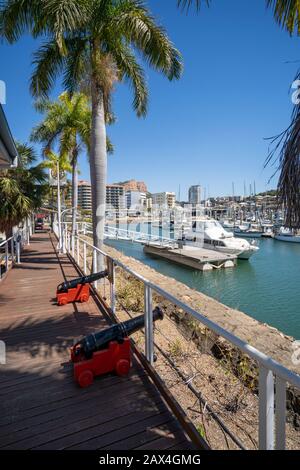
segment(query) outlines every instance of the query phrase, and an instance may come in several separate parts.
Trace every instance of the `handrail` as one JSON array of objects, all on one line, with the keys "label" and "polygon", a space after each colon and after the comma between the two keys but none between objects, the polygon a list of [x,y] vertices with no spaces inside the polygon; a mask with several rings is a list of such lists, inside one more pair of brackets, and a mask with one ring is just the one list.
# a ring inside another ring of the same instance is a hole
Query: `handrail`
[{"label": "handrail", "polygon": [[13,237],[9,237],[11,238],[6,239],[2,242],[0,243],[0,247],[1,247],[6,244],[13,239]]},{"label": "handrail", "polygon": [[[74,235],[73,241],[68,232],[63,235],[67,241],[67,249],[75,261],[75,244],[77,253],[77,263],[79,263],[80,255],[80,244],[83,244],[84,271],[87,271],[87,246],[92,249],[93,262],[96,262],[96,252],[107,258],[113,268],[113,274],[111,280],[111,310],[115,314],[115,296],[114,267],[118,266],[144,284],[145,292],[145,336],[146,356],[149,362],[153,365],[153,325],[151,321],[152,301],[152,293],[155,292],[171,302],[193,317],[212,331],[230,343],[257,362],[259,366],[259,448],[269,450],[274,448],[279,449],[285,449],[286,405],[286,382],[300,390],[300,376],[240,338],[222,327],[160,287],[157,286],[147,279],[104,251],[96,247],[92,243],[78,235]],[[71,240],[72,242],[72,253],[70,252]]]},{"label": "handrail", "polygon": [[233,344],[254,359],[262,363],[266,368],[270,369],[279,376],[300,389],[300,375],[297,374],[291,371],[276,361],[241,339],[223,328],[178,299],[168,292],[157,286],[147,279],[130,268],[120,261],[106,253],[80,237],[75,236],[75,238],[84,243],[102,255],[112,260],[115,264],[123,269],[153,290],[185,311],[193,316],[202,323],[217,334]]},{"label": "handrail", "polygon": [[163,245],[175,245],[177,244],[176,240],[162,236],[158,234],[148,234],[144,232],[134,231],[112,226],[105,226],[105,230],[104,235],[108,237],[114,236],[117,238],[123,235],[127,239],[138,241],[159,242]]},{"label": "handrail", "polygon": [[[5,275],[9,270],[15,263],[19,265],[20,261],[21,250],[25,241],[28,245],[29,244],[32,227],[26,223],[23,228],[20,229],[12,236],[0,243],[0,248],[5,247]],[[0,267],[0,281],[4,278]],[[10,256],[9,254],[9,243],[11,246]],[[11,264],[9,264],[9,258],[11,258]]]}]

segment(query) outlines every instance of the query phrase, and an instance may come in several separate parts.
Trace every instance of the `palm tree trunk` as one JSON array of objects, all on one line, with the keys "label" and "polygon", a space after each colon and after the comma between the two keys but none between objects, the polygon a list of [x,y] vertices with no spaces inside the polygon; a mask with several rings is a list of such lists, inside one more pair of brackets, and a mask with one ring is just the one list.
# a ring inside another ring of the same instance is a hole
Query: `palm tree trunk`
[{"label": "palm tree trunk", "polygon": [[[97,86],[95,82],[92,82],[91,92],[92,98],[92,117],[91,140],[91,148],[90,167],[92,191],[92,204],[93,226],[93,238],[94,246],[103,251],[105,217],[106,197],[107,167],[106,130],[103,96],[102,90]],[[97,253],[97,270],[103,270],[105,266],[104,263],[104,257]]]},{"label": "palm tree trunk", "polygon": [[74,236],[76,232],[77,207],[78,205],[78,182],[77,161],[77,153],[76,149],[74,149],[72,161],[72,236]]}]

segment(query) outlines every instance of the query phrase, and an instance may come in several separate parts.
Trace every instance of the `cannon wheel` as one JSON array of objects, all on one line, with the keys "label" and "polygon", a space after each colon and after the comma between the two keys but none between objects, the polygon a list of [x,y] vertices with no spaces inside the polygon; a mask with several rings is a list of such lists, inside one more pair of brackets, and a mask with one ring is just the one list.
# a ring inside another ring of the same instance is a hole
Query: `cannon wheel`
[{"label": "cannon wheel", "polygon": [[67,297],[62,297],[61,299],[60,297],[59,304],[60,305],[65,305],[69,302],[68,301]]},{"label": "cannon wheel", "polygon": [[79,375],[78,380],[79,385],[83,388],[87,387],[93,383],[94,378],[93,374],[91,370],[85,370]]},{"label": "cannon wheel", "polygon": [[117,375],[121,376],[125,376],[128,375],[130,368],[130,364],[128,360],[124,359],[121,359],[117,362],[116,367],[116,371]]}]

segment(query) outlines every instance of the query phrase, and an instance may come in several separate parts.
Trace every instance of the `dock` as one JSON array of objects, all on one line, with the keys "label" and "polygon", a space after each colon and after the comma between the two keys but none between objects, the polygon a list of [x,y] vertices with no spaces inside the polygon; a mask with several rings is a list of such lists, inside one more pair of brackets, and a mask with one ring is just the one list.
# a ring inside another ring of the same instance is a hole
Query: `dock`
[{"label": "dock", "polygon": [[197,247],[187,246],[183,248],[175,248],[148,243],[150,244],[144,244],[144,252],[150,255],[163,258],[178,264],[202,271],[206,271],[223,268],[233,268],[236,264],[237,256],[223,253],[216,251]]},{"label": "dock", "polygon": [[44,449],[111,449],[125,450],[136,449],[175,449],[179,450],[195,448],[175,415],[150,377],[149,373],[134,354],[131,372],[126,378],[110,374],[97,378],[91,387],[82,389],[74,382],[69,350],[75,339],[108,326],[107,320],[101,312],[94,296],[84,304],[70,304],[58,307],[55,301],[56,286],[64,279],[70,279],[78,276],[75,266],[67,255],[57,255],[56,249],[57,241],[53,234],[43,233],[34,235],[30,243],[22,252],[21,263],[14,266],[0,283],[0,338],[6,344],[6,364],[0,365],[0,449]]}]

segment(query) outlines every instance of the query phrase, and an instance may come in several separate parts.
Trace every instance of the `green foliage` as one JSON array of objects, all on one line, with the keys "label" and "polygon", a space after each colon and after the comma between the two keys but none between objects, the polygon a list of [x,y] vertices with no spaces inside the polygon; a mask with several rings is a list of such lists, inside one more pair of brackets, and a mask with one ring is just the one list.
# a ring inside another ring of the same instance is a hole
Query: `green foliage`
[{"label": "green foliage", "polygon": [[17,144],[19,156],[19,166],[14,169],[5,170],[0,172],[0,231],[9,234],[14,226],[19,224],[35,210],[41,206],[43,199],[47,195],[48,187],[46,183],[46,176],[41,164],[34,166],[32,165],[36,160],[36,155],[32,147],[25,144]]},{"label": "green foliage", "polygon": [[267,7],[272,9],[276,22],[283,28],[287,30],[292,36],[293,32],[300,36],[300,4],[299,0],[266,0]]},{"label": "green foliage", "polygon": [[59,144],[59,151],[60,155],[65,155],[69,160],[71,164],[74,158],[76,161],[80,148],[80,143],[83,143],[89,150],[90,144],[91,112],[87,97],[82,92],[71,96],[66,92],[60,95],[58,100],[53,102],[45,99],[37,101],[36,105],[36,109],[45,115],[44,120],[32,130],[31,140],[35,142],[43,143],[44,147],[43,150],[44,155],[57,141]]},{"label": "green foliage", "polygon": [[142,0],[91,0],[87,1],[69,0],[43,0],[38,2],[30,0],[10,0],[3,3],[0,16],[2,36],[10,43],[14,43],[27,31],[35,37],[44,36],[46,40],[34,56],[34,71],[31,82],[31,90],[34,96],[46,96],[53,87],[55,79],[62,72],[64,76],[64,84],[66,89],[71,92],[77,91],[86,85],[90,87],[92,80],[96,86],[97,90],[104,100],[107,117],[110,113],[110,94],[115,83],[121,81],[129,82],[134,94],[133,106],[139,116],[144,116],[147,110],[148,92],[143,70],[137,59],[137,51],[151,67],[161,72],[171,80],[180,77],[182,70],[181,56],[168,38],[163,28],[158,26]]},{"label": "green foliage", "polygon": [[121,276],[117,276],[117,285],[118,299],[124,308],[125,307],[128,311],[135,312],[142,312],[144,309],[144,288],[142,283],[134,278],[130,277],[130,279],[120,275]]},{"label": "green foliage", "polygon": [[175,340],[171,342],[169,346],[169,350],[170,356],[176,359],[182,357],[183,353],[183,347],[181,342],[177,337]]},{"label": "green foliage", "polygon": [[204,426],[202,424],[198,424],[196,427],[197,430],[200,436],[204,439],[206,438],[206,434]]}]

